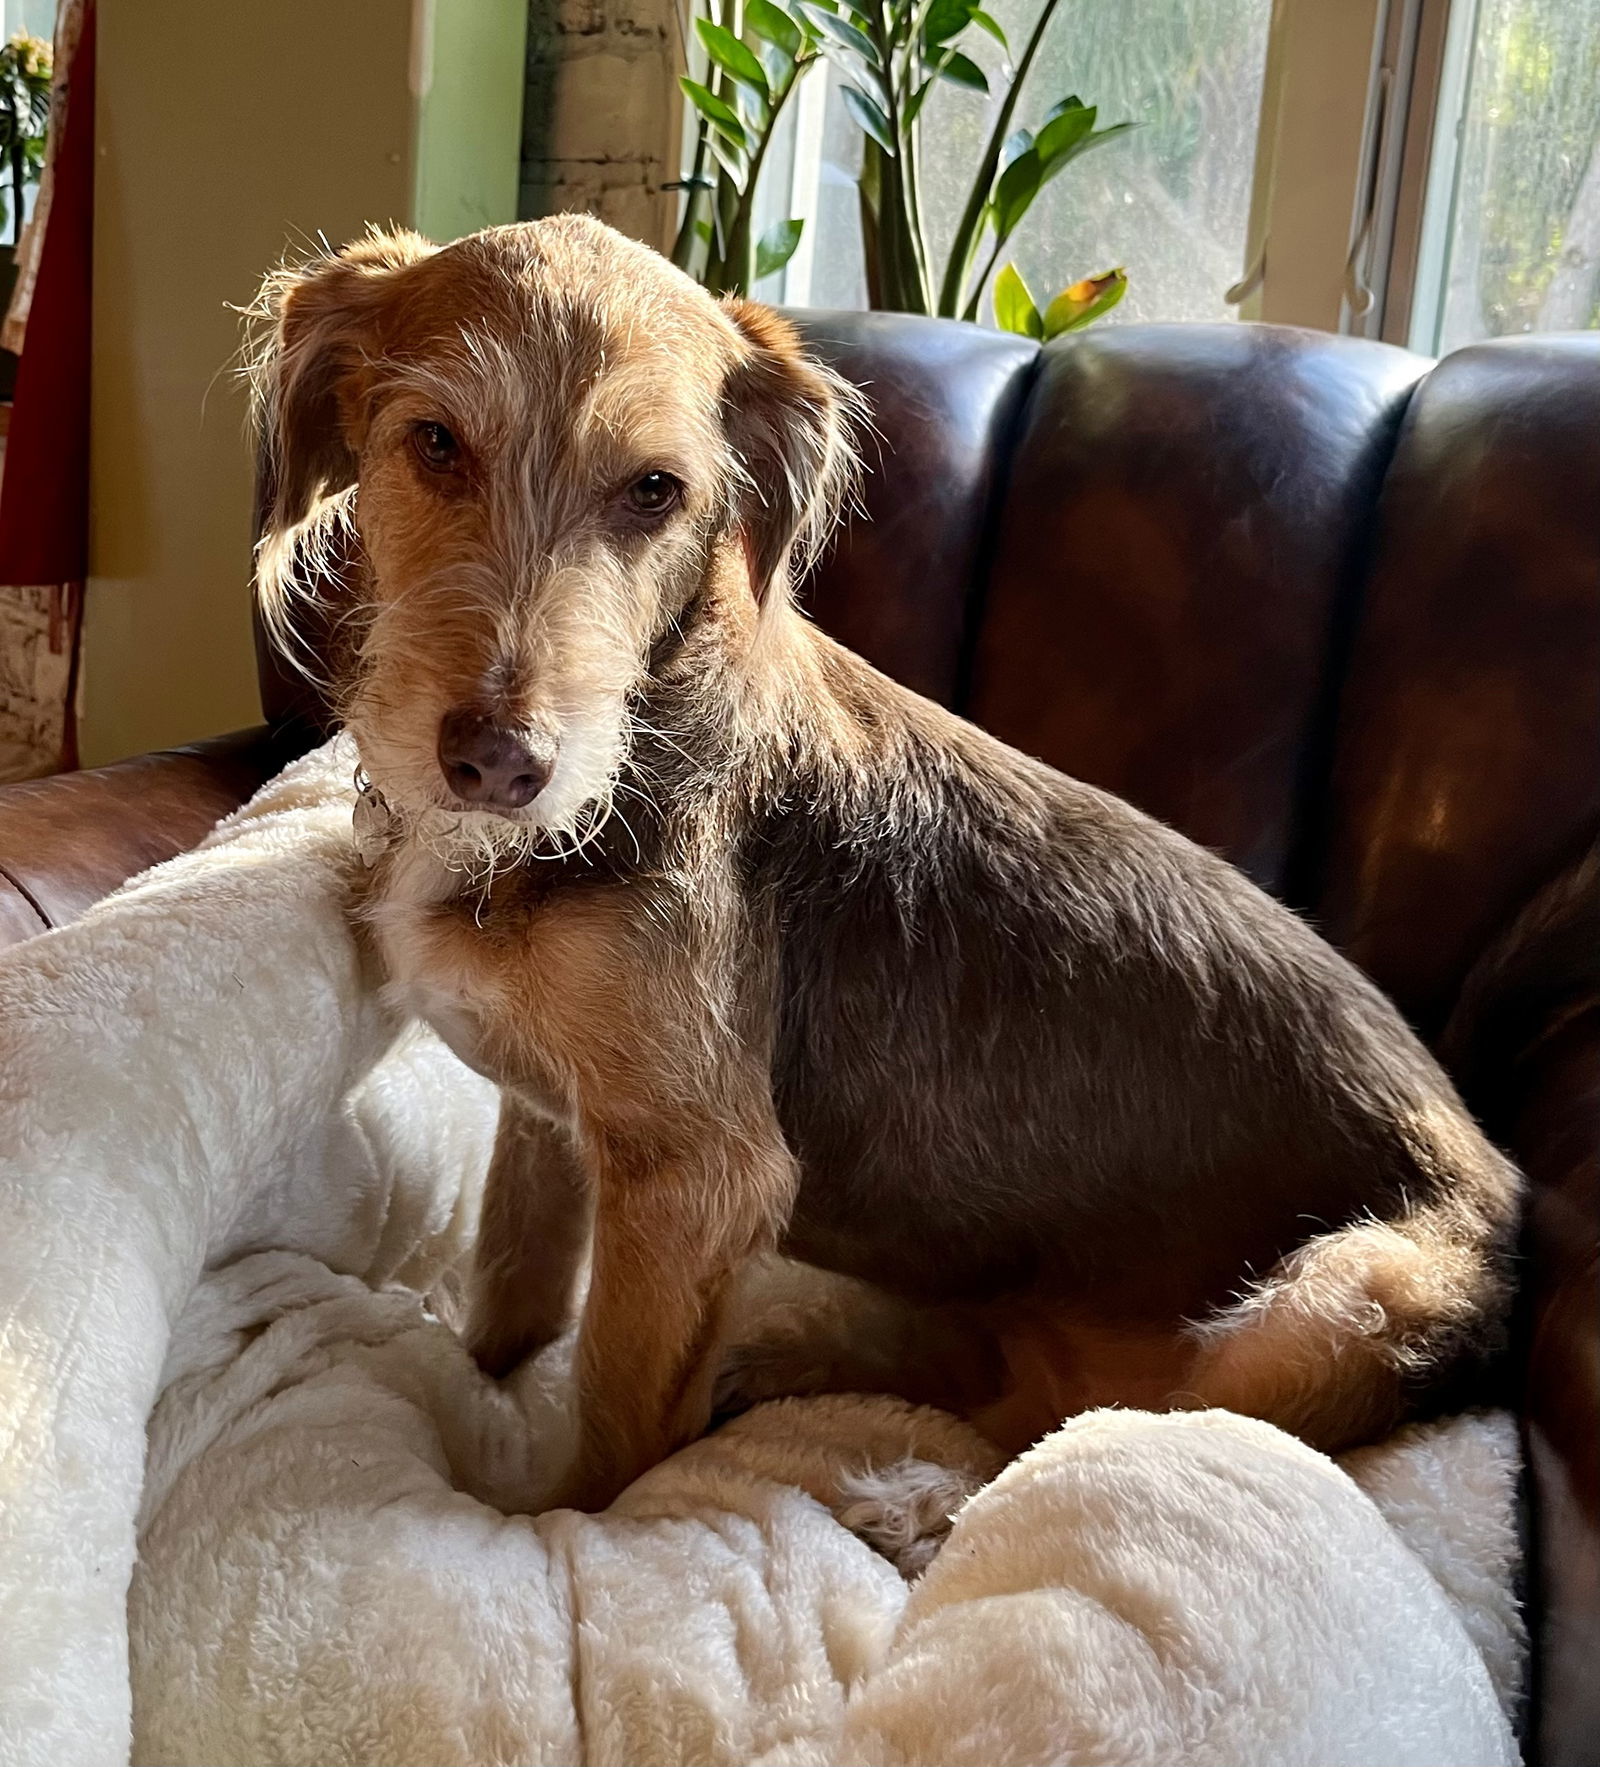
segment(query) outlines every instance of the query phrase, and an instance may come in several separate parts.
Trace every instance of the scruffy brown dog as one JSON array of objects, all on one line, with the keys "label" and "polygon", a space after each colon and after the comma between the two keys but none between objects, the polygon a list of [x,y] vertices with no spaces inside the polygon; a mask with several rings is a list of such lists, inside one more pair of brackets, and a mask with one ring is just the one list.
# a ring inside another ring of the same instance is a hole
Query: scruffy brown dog
[{"label": "scruffy brown dog", "polygon": [[1374,1436],[1420,1405],[1444,1403],[1499,1338],[1518,1182],[1390,1005],[1311,931],[1226,864],[1118,800],[1055,773],[884,678],[800,617],[789,584],[850,491],[855,394],[804,354],[784,321],[748,301],[714,302],[654,253],[570,215],[434,246],[400,232],[269,280],[257,374],[277,482],[258,572],[267,613],[282,627],[308,560],[335,542],[351,550],[363,621],[340,687],[366,775],[371,925],[400,996],[504,1089],[503,1121],[486,1197],[473,1340],[484,1366],[504,1371],[563,1328],[586,1249],[593,1269],[578,1342],[582,1442],[569,1499],[593,1507],[707,1424],[731,1291],[751,1255],[770,1248],[874,1284],[982,1347],[957,1401],[1010,1447],[1090,1403],[1218,1404],[1274,1421],[1329,1449]]}]

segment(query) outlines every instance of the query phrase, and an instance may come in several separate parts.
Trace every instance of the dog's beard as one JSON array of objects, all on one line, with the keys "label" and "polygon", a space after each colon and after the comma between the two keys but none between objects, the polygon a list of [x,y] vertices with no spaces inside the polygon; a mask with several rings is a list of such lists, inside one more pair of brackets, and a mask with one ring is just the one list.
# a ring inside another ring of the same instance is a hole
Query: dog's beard
[{"label": "dog's beard", "polygon": [[447,869],[481,885],[497,874],[525,862],[580,857],[594,846],[614,812],[617,781],[628,746],[628,720],[624,704],[565,719],[559,756],[551,781],[531,804],[514,812],[487,811],[453,800],[431,755],[413,753],[409,745],[389,740],[375,721],[364,718],[359,703],[351,708],[346,728],[355,741],[361,773],[383,806],[389,844],[414,843]]},{"label": "dog's beard", "polygon": [[[613,814],[620,776],[632,744],[632,704],[647,664],[649,635],[632,615],[651,600],[632,580],[598,560],[552,572],[541,587],[537,623],[509,603],[495,611],[489,585],[478,585],[479,614],[468,642],[453,638],[458,650],[452,692],[436,680],[433,644],[423,636],[431,594],[446,613],[474,588],[457,569],[446,586],[424,584],[405,598],[373,609],[343,710],[366,773],[393,816],[393,834],[418,843],[450,870],[482,877],[524,861],[573,857],[588,852]],[[536,798],[520,810],[488,811],[453,797],[437,758],[438,720],[450,703],[471,702],[481,685],[468,673],[475,658],[486,681],[507,674],[534,687],[520,696],[514,714],[541,723],[559,738],[552,777]]]}]

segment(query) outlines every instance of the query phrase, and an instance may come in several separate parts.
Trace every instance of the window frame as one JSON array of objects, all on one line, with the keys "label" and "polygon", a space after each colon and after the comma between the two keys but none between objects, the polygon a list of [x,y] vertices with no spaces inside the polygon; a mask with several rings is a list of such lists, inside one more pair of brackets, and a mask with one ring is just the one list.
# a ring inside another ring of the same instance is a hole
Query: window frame
[{"label": "window frame", "polygon": [[1351,293],[1363,285],[1363,262],[1374,219],[1372,199],[1382,152],[1384,96],[1392,82],[1383,60],[1384,33],[1395,0],[1275,0],[1270,24],[1250,223],[1240,282],[1228,293],[1243,318],[1336,331],[1351,329],[1354,310]]}]

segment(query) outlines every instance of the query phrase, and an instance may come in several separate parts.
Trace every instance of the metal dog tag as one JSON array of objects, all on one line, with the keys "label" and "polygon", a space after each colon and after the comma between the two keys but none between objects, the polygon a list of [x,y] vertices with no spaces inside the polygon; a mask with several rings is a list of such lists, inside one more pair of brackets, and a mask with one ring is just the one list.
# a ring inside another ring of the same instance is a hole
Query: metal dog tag
[{"label": "metal dog tag", "polygon": [[352,825],[355,845],[361,863],[369,868],[376,864],[388,847],[392,833],[393,815],[384,797],[363,773],[358,770],[354,780],[358,794],[352,815]]}]

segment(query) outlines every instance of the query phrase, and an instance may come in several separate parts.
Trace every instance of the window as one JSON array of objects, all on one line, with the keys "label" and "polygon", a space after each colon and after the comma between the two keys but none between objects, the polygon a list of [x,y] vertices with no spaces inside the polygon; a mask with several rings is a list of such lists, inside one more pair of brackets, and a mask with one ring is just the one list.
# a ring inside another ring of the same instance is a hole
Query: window
[{"label": "window", "polygon": [[1457,0],[1439,100],[1452,125],[1437,149],[1429,185],[1412,333],[1415,346],[1439,354],[1476,339],[1522,332],[1589,328],[1600,324],[1600,0]]},{"label": "window", "polygon": [[[1120,263],[1130,271],[1129,292],[1121,312],[1127,319],[1219,319],[1231,316],[1223,296],[1243,270],[1271,0],[1076,0],[1059,11],[1032,75],[1024,110],[1042,115],[1054,101],[1074,92],[1099,108],[1101,120],[1134,120],[1136,130],[1079,162],[1043,190],[1016,241],[1015,261],[1031,287],[1043,293]],[[941,236],[952,232],[967,190],[960,175],[971,157],[963,152],[949,161],[950,176],[928,178],[930,221]],[[965,94],[944,86],[930,105],[930,125],[957,140],[980,135]],[[1031,8],[1027,0],[997,0],[992,10],[1014,42],[1026,37]],[[981,120],[985,136],[993,111]]]},{"label": "window", "polygon": [[[1014,242],[1017,266],[1039,294],[1118,263],[1130,271],[1129,296],[1107,321],[1251,317],[1384,337],[1432,353],[1513,332],[1600,326],[1600,0],[1077,0],[1062,6],[1032,74],[1019,117],[1030,120],[1071,92],[1099,106],[1103,120],[1134,120],[1136,131],[1074,165],[1042,193]],[[801,86],[768,166],[761,224],[794,213],[808,222],[799,251],[756,292],[795,305],[857,307],[866,304],[855,191],[861,144],[830,67]],[[924,112],[927,219],[934,241],[948,238],[996,101],[943,86]],[[988,0],[1014,42],[1025,36],[1036,0]]]},{"label": "window", "polygon": [[26,32],[49,41],[53,36],[56,12],[56,0],[4,0],[0,5],[0,27],[6,39],[19,32]]},{"label": "window", "polygon": [[[55,30],[56,0],[0,0],[0,42],[7,42],[20,32],[51,42]],[[23,221],[31,220],[38,193],[38,186],[31,183],[24,194]],[[8,215],[7,224],[0,237],[6,243],[10,242],[13,229]]]},{"label": "window", "polygon": [[[1061,9],[1032,72],[1018,120],[1030,120],[1070,93],[1098,106],[1103,121],[1133,120],[1137,131],[1078,163],[1041,194],[1016,242],[1016,262],[1033,288],[1053,291],[1080,277],[1121,263],[1130,269],[1130,291],[1120,313],[1127,318],[1229,318],[1224,292],[1239,278],[1244,261],[1271,0],[1077,0]],[[841,102],[832,69],[797,95],[796,168],[812,155],[814,189],[795,189],[793,212],[808,215],[814,248],[761,293],[796,304],[859,306],[866,300],[855,205],[860,139]],[[941,243],[954,232],[969,176],[1000,101],[941,86],[923,114],[925,132],[952,150],[929,158],[924,176],[929,228]],[[1027,36],[1031,0],[994,0],[991,9],[1015,44]]]}]

